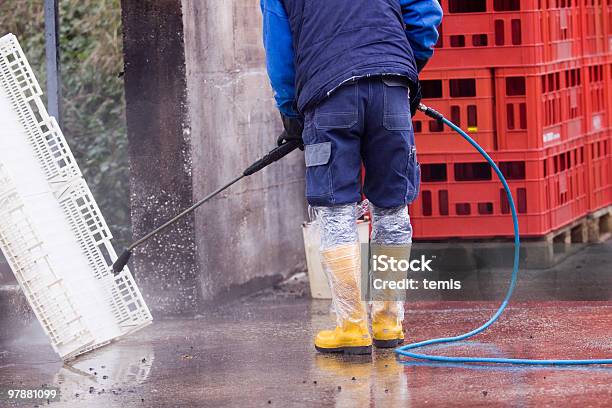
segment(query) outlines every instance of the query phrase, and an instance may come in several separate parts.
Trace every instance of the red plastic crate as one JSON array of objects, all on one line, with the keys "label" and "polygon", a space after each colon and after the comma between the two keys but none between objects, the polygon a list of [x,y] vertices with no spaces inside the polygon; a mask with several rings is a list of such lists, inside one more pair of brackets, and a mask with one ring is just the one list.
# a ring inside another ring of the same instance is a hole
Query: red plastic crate
[{"label": "red plastic crate", "polygon": [[[600,128],[608,126],[608,115],[601,109],[609,95],[610,75],[598,73],[604,68],[611,69],[603,64],[597,65],[597,83],[591,80],[590,72],[595,72],[595,68],[583,68],[580,59],[560,63],[520,67],[471,70],[428,70],[423,75],[424,103],[440,111],[451,120],[466,128],[487,151],[506,151],[540,149],[581,137],[588,129],[586,120],[599,124]],[[423,153],[470,152],[472,148],[456,136],[452,130],[438,127],[436,122],[420,115],[415,117],[414,125],[418,149]],[[472,78],[475,97],[458,97],[452,93],[453,82],[465,80]],[[583,99],[595,95],[597,104],[589,104]],[[439,89],[438,98],[431,98],[432,88]],[[595,107],[595,116],[591,115],[591,106]]]},{"label": "red plastic crate", "polygon": [[582,43],[583,55],[588,56],[599,56],[612,53],[612,30],[612,2],[609,0],[579,0],[582,13],[581,21],[582,31]]},{"label": "red plastic crate", "polygon": [[612,71],[607,57],[585,57],[583,60],[583,74],[585,85],[584,103],[586,115],[585,134],[604,132],[611,126],[610,119],[612,84]]},{"label": "red plastic crate", "polygon": [[[608,82],[608,86],[606,90],[607,92],[607,101],[608,113],[611,114],[612,106],[612,53],[606,57],[606,65],[607,71],[606,75]],[[610,126],[612,129],[612,118],[610,118]]]},{"label": "red plastic crate", "polygon": [[523,67],[501,68],[495,70],[496,108],[497,127],[496,136],[496,146],[500,151],[534,149],[540,149],[569,141],[573,139],[582,137],[586,129],[585,120],[586,107],[584,101],[585,85],[585,71],[581,64],[581,59],[552,64]]},{"label": "red plastic crate", "polygon": [[612,204],[612,130],[605,130],[588,136],[585,148],[585,152],[587,159],[587,173],[589,197],[588,211],[594,211]]},{"label": "red plastic crate", "polygon": [[[487,150],[494,150],[494,96],[492,70],[486,69],[458,69],[456,70],[428,70],[423,73],[421,80],[423,91],[423,102],[429,106],[438,110],[460,126],[470,131],[472,135],[481,146]],[[469,144],[458,137],[454,131],[419,113],[413,120],[417,146],[420,153],[453,152],[471,152],[473,148]]]},{"label": "red plastic crate", "polygon": [[[439,239],[452,237],[477,238],[496,236],[511,237],[513,232],[508,204],[502,186],[488,165],[477,153],[461,154],[420,154],[423,181],[420,197],[410,208],[415,237],[419,239]],[[587,214],[588,204],[587,178],[586,173],[587,161],[584,143],[580,140],[576,140],[539,151],[501,152],[492,154],[493,159],[500,165],[509,182],[519,214],[519,226],[523,236],[542,236]]]},{"label": "red plastic crate", "polygon": [[574,59],[581,56],[583,44],[582,22],[585,18],[579,0],[544,1],[540,0],[441,0],[445,16],[440,30],[441,36],[437,45],[436,56],[430,65],[434,68],[472,67],[489,67],[494,60],[495,66],[507,66],[528,65]]},{"label": "red plastic crate", "polygon": [[[502,167],[509,180],[518,208],[522,235],[537,237],[559,229],[597,209],[612,204],[612,26],[612,0],[441,0],[445,16],[435,56],[422,76],[426,86],[424,103],[437,109],[471,133]],[[416,239],[442,239],[452,237],[481,238],[495,236],[511,237],[513,232],[509,211],[501,185],[493,173],[479,180],[479,172],[487,173],[488,165],[461,137],[418,115],[415,121],[416,139],[423,173],[422,194],[410,208]],[[474,97],[453,95],[451,80],[474,78]],[[477,127],[468,130],[467,109],[477,113]],[[440,91],[433,98],[430,88],[433,84]]]}]

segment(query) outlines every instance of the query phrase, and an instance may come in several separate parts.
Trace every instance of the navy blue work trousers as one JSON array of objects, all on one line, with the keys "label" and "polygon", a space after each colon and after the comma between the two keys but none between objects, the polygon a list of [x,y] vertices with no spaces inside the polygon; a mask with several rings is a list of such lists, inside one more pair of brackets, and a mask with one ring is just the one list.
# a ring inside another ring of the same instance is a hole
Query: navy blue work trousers
[{"label": "navy blue work trousers", "polygon": [[419,192],[420,168],[417,158],[409,104],[409,91],[407,80],[400,76],[375,76],[356,79],[342,85],[315,107],[306,112],[303,138],[305,146],[306,170],[306,196],[311,206],[331,206],[359,202],[361,198],[361,163],[365,169],[363,192],[370,202],[381,208],[393,208],[408,204],[415,200]]}]

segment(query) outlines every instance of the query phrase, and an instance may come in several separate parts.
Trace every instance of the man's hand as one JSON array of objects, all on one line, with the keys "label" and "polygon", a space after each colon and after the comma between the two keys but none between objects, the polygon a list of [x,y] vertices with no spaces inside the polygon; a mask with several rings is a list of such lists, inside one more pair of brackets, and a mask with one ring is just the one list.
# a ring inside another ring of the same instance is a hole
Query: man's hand
[{"label": "man's hand", "polygon": [[278,146],[292,140],[299,141],[300,145],[300,150],[304,150],[302,135],[304,127],[304,123],[302,117],[296,118],[288,117],[282,114],[281,115],[282,121],[284,126],[285,132],[278,138],[277,142]]}]

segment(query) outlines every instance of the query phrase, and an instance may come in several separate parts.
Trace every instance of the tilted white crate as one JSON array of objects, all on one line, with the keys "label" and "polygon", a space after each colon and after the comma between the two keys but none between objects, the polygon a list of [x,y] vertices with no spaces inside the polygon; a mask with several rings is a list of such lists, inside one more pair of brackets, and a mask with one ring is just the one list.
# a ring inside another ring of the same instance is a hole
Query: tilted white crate
[{"label": "tilted white crate", "polygon": [[0,246],[32,308],[58,354],[65,360],[99,347],[149,324],[153,320],[128,268],[115,277],[110,267],[117,256],[111,244],[112,236],[55,119],[48,115],[41,99],[42,92],[15,36],[10,34],[0,39]]}]

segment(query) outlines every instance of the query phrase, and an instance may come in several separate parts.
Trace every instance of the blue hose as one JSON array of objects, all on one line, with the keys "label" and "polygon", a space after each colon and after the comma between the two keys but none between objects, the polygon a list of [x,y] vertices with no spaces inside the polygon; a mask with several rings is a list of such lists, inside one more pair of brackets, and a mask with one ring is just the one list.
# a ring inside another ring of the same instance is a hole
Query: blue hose
[{"label": "blue hose", "polygon": [[465,132],[438,112],[421,104],[419,109],[429,116],[445,124],[459,134],[483,156],[493,169],[502,183],[509,202],[512,216],[514,232],[514,260],[510,284],[505,298],[493,316],[483,325],[469,332],[458,336],[433,339],[405,345],[394,350],[397,354],[419,360],[450,363],[483,363],[506,364],[537,365],[558,365],[562,366],[581,365],[612,364],[612,359],[561,360],[552,359],[548,360],[542,360],[515,358],[460,357],[438,356],[416,353],[408,351],[432,345],[457,342],[468,339],[484,331],[496,322],[506,309],[516,287],[518,278],[520,246],[520,239],[518,218],[512,194],[508,184],[500,169],[481,146]]}]

